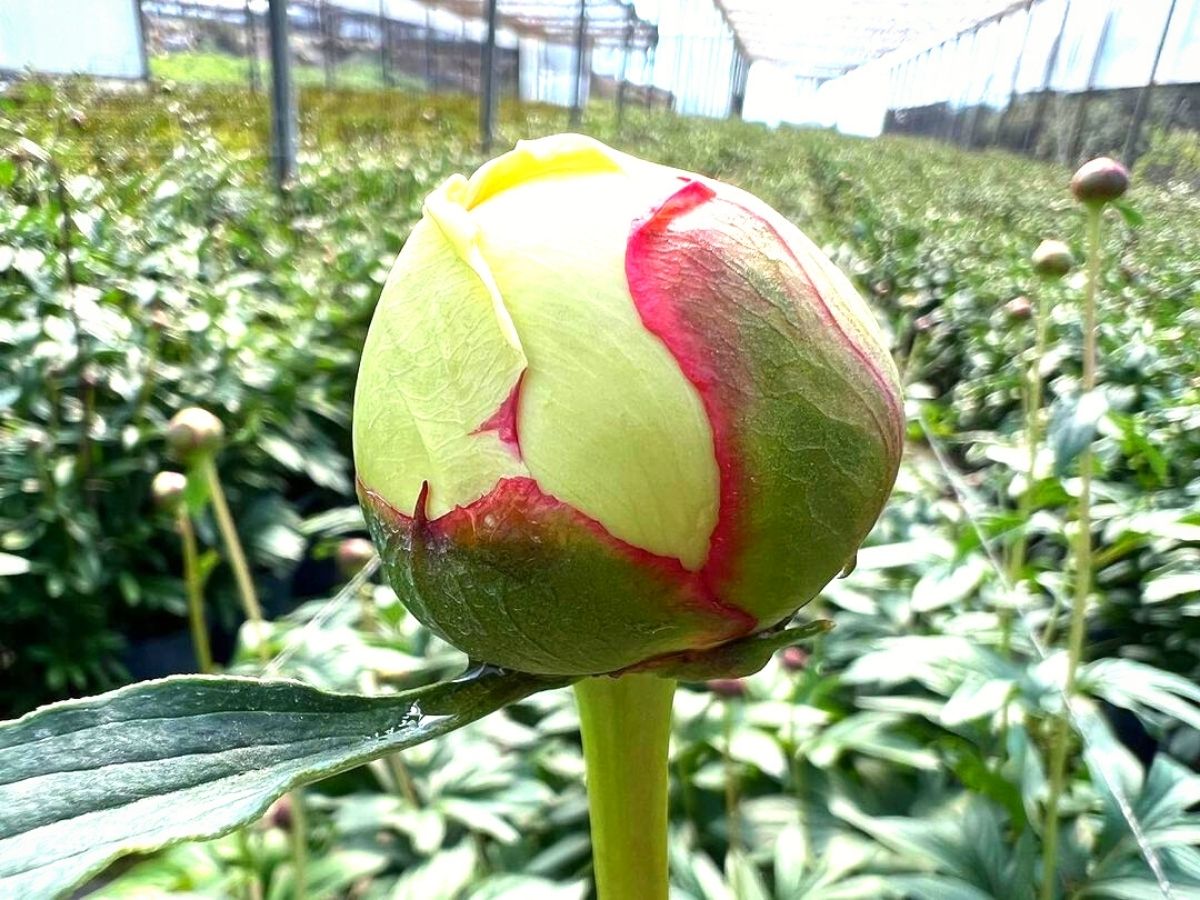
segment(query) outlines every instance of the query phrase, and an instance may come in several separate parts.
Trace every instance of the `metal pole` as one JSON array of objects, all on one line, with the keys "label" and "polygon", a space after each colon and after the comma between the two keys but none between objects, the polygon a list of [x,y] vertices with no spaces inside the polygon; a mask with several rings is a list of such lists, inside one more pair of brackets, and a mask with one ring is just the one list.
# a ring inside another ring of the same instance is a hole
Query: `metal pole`
[{"label": "metal pole", "polygon": [[481,62],[480,129],[482,152],[489,153],[492,148],[495,108],[494,67],[498,0],[487,0],[486,22],[487,26],[485,42],[482,47]]},{"label": "metal pole", "polygon": [[1079,157],[1088,106],[1094,94],[1095,83],[1104,48],[1112,21],[1111,10],[1106,17],[1100,32],[1085,88],[1079,99],[1067,150],[1067,163],[1074,163]]},{"label": "metal pole", "polygon": [[426,7],[425,14],[425,76],[427,84],[434,93],[438,90],[438,76],[436,51],[437,47],[435,43],[430,10]]},{"label": "metal pole", "polygon": [[578,128],[582,121],[583,81],[585,72],[588,68],[586,62],[586,49],[585,44],[587,28],[586,10],[587,0],[579,0],[579,6],[576,31],[575,52],[575,69],[572,96],[572,103],[569,120],[571,128]]},{"label": "metal pole", "polygon": [[388,22],[386,17],[385,0],[379,0],[378,13],[378,25],[380,45],[380,67],[381,85],[386,88],[390,83],[388,52],[389,36]]},{"label": "metal pole", "polygon": [[1005,125],[1015,105],[1018,94],[1018,84],[1021,66],[1031,30],[1033,0],[1029,0],[1025,7],[1026,21],[1022,40],[1014,63],[1009,100],[998,119],[992,142],[995,144],[1001,141]]},{"label": "metal pole", "polygon": [[333,84],[332,52],[331,48],[329,16],[327,10],[326,0],[320,0],[318,7],[318,25],[321,41],[322,61],[323,65],[325,85],[326,89],[332,88]]},{"label": "metal pole", "polygon": [[616,102],[617,126],[619,130],[622,125],[624,117],[630,45],[633,37],[633,21],[634,13],[633,8],[626,6],[626,26],[623,37]]},{"label": "metal pole", "polygon": [[1063,40],[1064,33],[1071,7],[1071,0],[1066,0],[1059,30],[1051,49],[1045,70],[1042,88],[1038,100],[1034,115],[1027,129],[1023,140],[1021,149],[1027,152],[1032,149],[1031,144],[1036,135],[1040,134],[1042,124],[1048,106],[1050,86]]},{"label": "metal pole", "polygon": [[270,53],[272,68],[272,138],[271,159],[276,182],[281,191],[294,175],[297,144],[297,129],[295,99],[291,81],[287,5],[287,0],[269,0],[268,17]]},{"label": "metal pole", "polygon": [[149,81],[150,77],[149,54],[148,54],[146,22],[141,0],[133,0],[134,21],[137,32],[137,41],[139,52],[141,71],[141,80]]},{"label": "metal pole", "polygon": [[247,34],[248,60],[248,74],[251,91],[256,93],[261,87],[261,79],[258,62],[258,44],[257,31],[254,13],[251,8],[249,0],[245,1],[244,8],[244,24]]},{"label": "metal pole", "polygon": [[1171,0],[1168,10],[1162,34],[1156,49],[1147,83],[1141,90],[1138,95],[1122,155],[1127,165],[1132,166],[1135,161],[1136,149],[1144,119],[1148,110],[1150,97],[1156,80],[1157,72],[1176,8],[1176,0]]}]

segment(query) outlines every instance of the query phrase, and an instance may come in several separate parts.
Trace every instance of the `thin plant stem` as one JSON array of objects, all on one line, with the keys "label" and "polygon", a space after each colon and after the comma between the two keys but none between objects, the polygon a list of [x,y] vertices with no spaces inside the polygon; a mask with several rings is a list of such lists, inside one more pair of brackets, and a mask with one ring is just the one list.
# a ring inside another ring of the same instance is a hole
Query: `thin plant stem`
[{"label": "thin plant stem", "polygon": [[248,564],[223,490],[213,457],[210,453],[201,463],[208,485],[218,526],[229,557],[229,562],[233,570],[245,616],[254,631],[256,645],[261,661],[265,664],[268,660],[268,650],[263,638],[263,616]]},{"label": "thin plant stem", "polygon": [[307,822],[304,793],[300,788],[290,791],[291,809],[291,834],[293,877],[293,888],[291,896],[294,900],[303,900],[307,899],[308,852]]},{"label": "thin plant stem", "polygon": [[577,682],[575,689],[580,715],[586,769],[595,877],[598,900],[666,900],[668,893],[667,839],[668,752],[674,681],[647,674],[636,674],[615,678],[603,676]]},{"label": "thin plant stem", "polygon": [[[1041,447],[1042,391],[1041,367],[1045,356],[1048,334],[1049,310],[1044,295],[1034,308],[1035,334],[1033,356],[1028,368],[1023,402],[1026,430],[1027,457],[1025,485],[1018,502],[1018,512],[1021,525],[1009,562],[1009,577],[1013,586],[1021,584],[1027,556],[1028,528],[1033,513],[1036,482],[1037,458]],[[1006,655],[1010,655],[1013,619],[1013,610],[1004,609],[1001,616],[1001,650]]]},{"label": "thin plant stem", "polygon": [[[1084,646],[1086,611],[1092,581],[1090,513],[1092,470],[1091,446],[1084,448],[1079,457],[1080,477],[1076,539],[1074,544],[1075,562],[1075,586],[1068,637],[1068,656],[1063,705],[1069,706],[1075,691],[1077,674]],[[1065,707],[1055,724],[1051,757],[1049,795],[1047,800],[1043,850],[1043,879],[1041,887],[1041,900],[1052,900],[1054,894],[1059,832],[1058,813],[1060,797],[1064,789],[1068,750],[1070,742],[1069,709]],[[1087,210],[1088,275],[1084,301],[1082,396],[1096,388],[1096,311],[1101,249],[1100,244],[1102,206],[1090,205]]]},{"label": "thin plant stem", "polygon": [[251,836],[247,828],[242,828],[236,832],[239,851],[243,861],[246,873],[245,895],[248,900],[263,900],[263,888],[257,872],[257,861],[251,843]]},{"label": "thin plant stem", "polygon": [[196,536],[186,507],[181,505],[177,515],[177,525],[181,538],[183,553],[184,578],[187,597],[189,623],[193,648],[199,670],[203,674],[210,674],[213,670],[213,663],[203,603],[203,590],[200,577]]},{"label": "thin plant stem", "polygon": [[[738,852],[741,847],[741,833],[738,809],[738,774],[731,753],[731,746],[734,729],[735,711],[735,701],[731,698],[727,698],[724,703],[724,716],[722,757],[725,777],[725,788],[724,792],[728,848],[729,852]],[[736,883],[733,888],[736,897],[739,892]]]}]

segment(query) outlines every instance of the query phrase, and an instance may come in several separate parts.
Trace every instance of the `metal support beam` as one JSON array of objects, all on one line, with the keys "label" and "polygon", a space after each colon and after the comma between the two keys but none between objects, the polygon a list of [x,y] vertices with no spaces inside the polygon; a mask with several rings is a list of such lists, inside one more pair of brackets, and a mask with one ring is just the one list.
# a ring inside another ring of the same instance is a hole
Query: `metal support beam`
[{"label": "metal support beam", "polygon": [[635,13],[632,6],[626,7],[627,21],[625,33],[623,38],[616,99],[617,126],[619,130],[623,124],[624,117],[630,47],[633,35]]},{"label": "metal support beam", "polygon": [[381,85],[386,88],[390,83],[389,59],[390,29],[386,15],[385,0],[379,0],[378,11],[378,25],[380,45],[380,69]]},{"label": "metal support beam", "polygon": [[1067,149],[1067,163],[1073,165],[1079,161],[1083,134],[1086,122],[1087,110],[1095,91],[1095,85],[1104,49],[1112,22],[1112,11],[1107,14],[1101,29],[1087,79],[1085,89],[1078,99],[1076,113]]},{"label": "metal support beam", "polygon": [[243,8],[244,12],[244,26],[246,30],[247,44],[248,78],[251,91],[257,93],[261,87],[261,77],[259,69],[258,36],[255,15],[251,8],[250,1],[246,0]]},{"label": "metal support beam", "polygon": [[1018,84],[1022,64],[1031,31],[1033,0],[1029,0],[1025,7],[1026,22],[1022,39],[1014,63],[1010,88],[1009,98],[1004,109],[998,118],[992,140],[993,145],[1002,139],[1003,132],[1018,97]]},{"label": "metal support beam", "polygon": [[147,31],[144,11],[140,0],[132,0],[135,26],[137,30],[137,43],[139,50],[141,73],[141,80],[149,81],[151,73],[149,63],[149,56],[147,42]]},{"label": "metal support beam", "polygon": [[485,154],[491,151],[493,139],[495,108],[495,97],[494,74],[498,0],[487,0],[486,21],[486,34],[481,53],[480,122],[480,137],[482,150]]},{"label": "metal support beam", "polygon": [[1070,12],[1071,0],[1066,0],[1058,34],[1053,42],[1044,73],[1042,88],[1037,103],[1034,115],[1026,131],[1022,144],[1022,150],[1030,152],[1034,140],[1041,130],[1041,126],[1045,116],[1049,102],[1050,87],[1063,41],[1064,32]]},{"label": "metal support beam", "polygon": [[271,161],[277,185],[282,191],[295,173],[297,142],[297,122],[295,101],[291,77],[287,0],[269,0],[268,15],[270,53],[272,72],[272,134]]},{"label": "metal support beam", "polygon": [[1136,160],[1137,146],[1142,126],[1149,107],[1149,102],[1156,80],[1158,69],[1172,23],[1176,7],[1176,0],[1171,0],[1162,32],[1153,60],[1147,83],[1139,92],[1129,129],[1127,134],[1122,156],[1126,164],[1131,167]]},{"label": "metal support beam", "polygon": [[579,0],[579,5],[576,29],[575,50],[575,67],[571,109],[569,121],[571,127],[578,128],[582,122],[583,86],[584,75],[588,68],[586,60],[587,10],[587,0]]}]

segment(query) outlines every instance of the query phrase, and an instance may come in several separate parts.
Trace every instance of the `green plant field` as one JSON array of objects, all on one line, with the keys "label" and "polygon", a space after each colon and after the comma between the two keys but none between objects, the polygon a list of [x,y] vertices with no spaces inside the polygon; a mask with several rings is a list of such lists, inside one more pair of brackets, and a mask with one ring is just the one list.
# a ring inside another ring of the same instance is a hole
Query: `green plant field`
[{"label": "green plant field", "polygon": [[[911,139],[856,140],[828,133],[689,119],[632,109],[620,131],[610,109],[593,108],[585,130],[627,151],[745,186],[795,221],[852,276],[884,325],[908,389],[909,449],[893,499],[850,574],[800,614],[833,618],[837,628],[801,653],[776,660],[729,698],[698,684],[679,692],[672,755],[672,874],[680,899],[902,898],[1023,900],[1037,896],[1048,739],[1061,706],[1076,456],[1094,434],[1096,582],[1077,712],[1089,742],[1072,753],[1059,867],[1071,898],[1155,899],[1162,894],[1119,806],[1127,800],[1178,898],[1200,896],[1200,512],[1200,197],[1184,184],[1135,179],[1127,210],[1108,219],[1100,315],[1102,410],[1078,405],[1081,282],[1040,283],[1027,260],[1043,237],[1061,237],[1082,257],[1083,221],[1062,169],[998,153],[974,154]],[[448,175],[478,166],[475,102],[466,97],[302,90],[302,161],[296,182],[282,199],[268,183],[266,99],[238,88],[176,86],[104,94],[86,84],[28,84],[0,103],[0,286],[0,707],[7,718],[45,702],[168,671],[156,655],[169,641],[187,643],[177,534],[148,497],[152,475],[169,464],[161,432],[177,408],[200,403],[220,415],[231,438],[219,461],[270,617],[274,671],[338,690],[390,689],[426,683],[462,667],[462,657],[417,625],[379,583],[346,592],[328,560],[337,539],[362,532],[349,455],[349,416],[357,357],[378,292],[429,191]],[[577,718],[566,692],[540,694],[462,731],[307,790],[310,897],[584,898],[590,862]],[[111,874],[95,896],[240,896],[252,878],[272,897],[291,896],[290,809],[280,805],[244,838],[180,845]],[[1042,363],[1050,425],[1027,522],[1017,509],[1024,483],[1020,389],[1034,328],[1004,306],[1023,295],[1049,311],[1052,350]],[[211,620],[232,646],[238,608],[213,521],[198,522]],[[567,127],[563,109],[504,105],[498,147]],[[1025,534],[1031,593],[1016,609],[1005,579],[1010,547]],[[203,80],[243,82],[246,75],[215,61]],[[231,664],[247,674],[262,668],[244,646]],[[20,147],[23,137],[45,150],[50,164]]]}]

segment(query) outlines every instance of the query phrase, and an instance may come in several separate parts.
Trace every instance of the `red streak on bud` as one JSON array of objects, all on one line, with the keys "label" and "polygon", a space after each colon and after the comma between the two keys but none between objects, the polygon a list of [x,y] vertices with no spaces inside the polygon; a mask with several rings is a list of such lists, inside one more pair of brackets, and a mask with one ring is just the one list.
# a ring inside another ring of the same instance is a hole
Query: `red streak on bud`
[{"label": "red streak on bud", "polygon": [[674,256],[675,243],[689,240],[683,235],[670,233],[674,220],[716,197],[715,191],[703,182],[691,180],[643,219],[635,222],[628,241],[625,260],[626,274],[633,301],[646,328],[664,343],[699,394],[713,433],[714,451],[720,477],[718,519],[711,536],[709,553],[699,573],[712,597],[717,597],[717,587],[730,576],[736,554],[735,535],[742,477],[740,461],[734,447],[734,427],[726,385],[730,374],[723,371],[703,336],[684,322],[682,305],[688,301],[678,293],[688,261]]},{"label": "red streak on bud", "polygon": [[495,430],[500,441],[519,459],[523,459],[518,432],[518,406],[525,373],[522,372],[508,395],[494,413],[479,426],[472,434],[480,434]]}]

